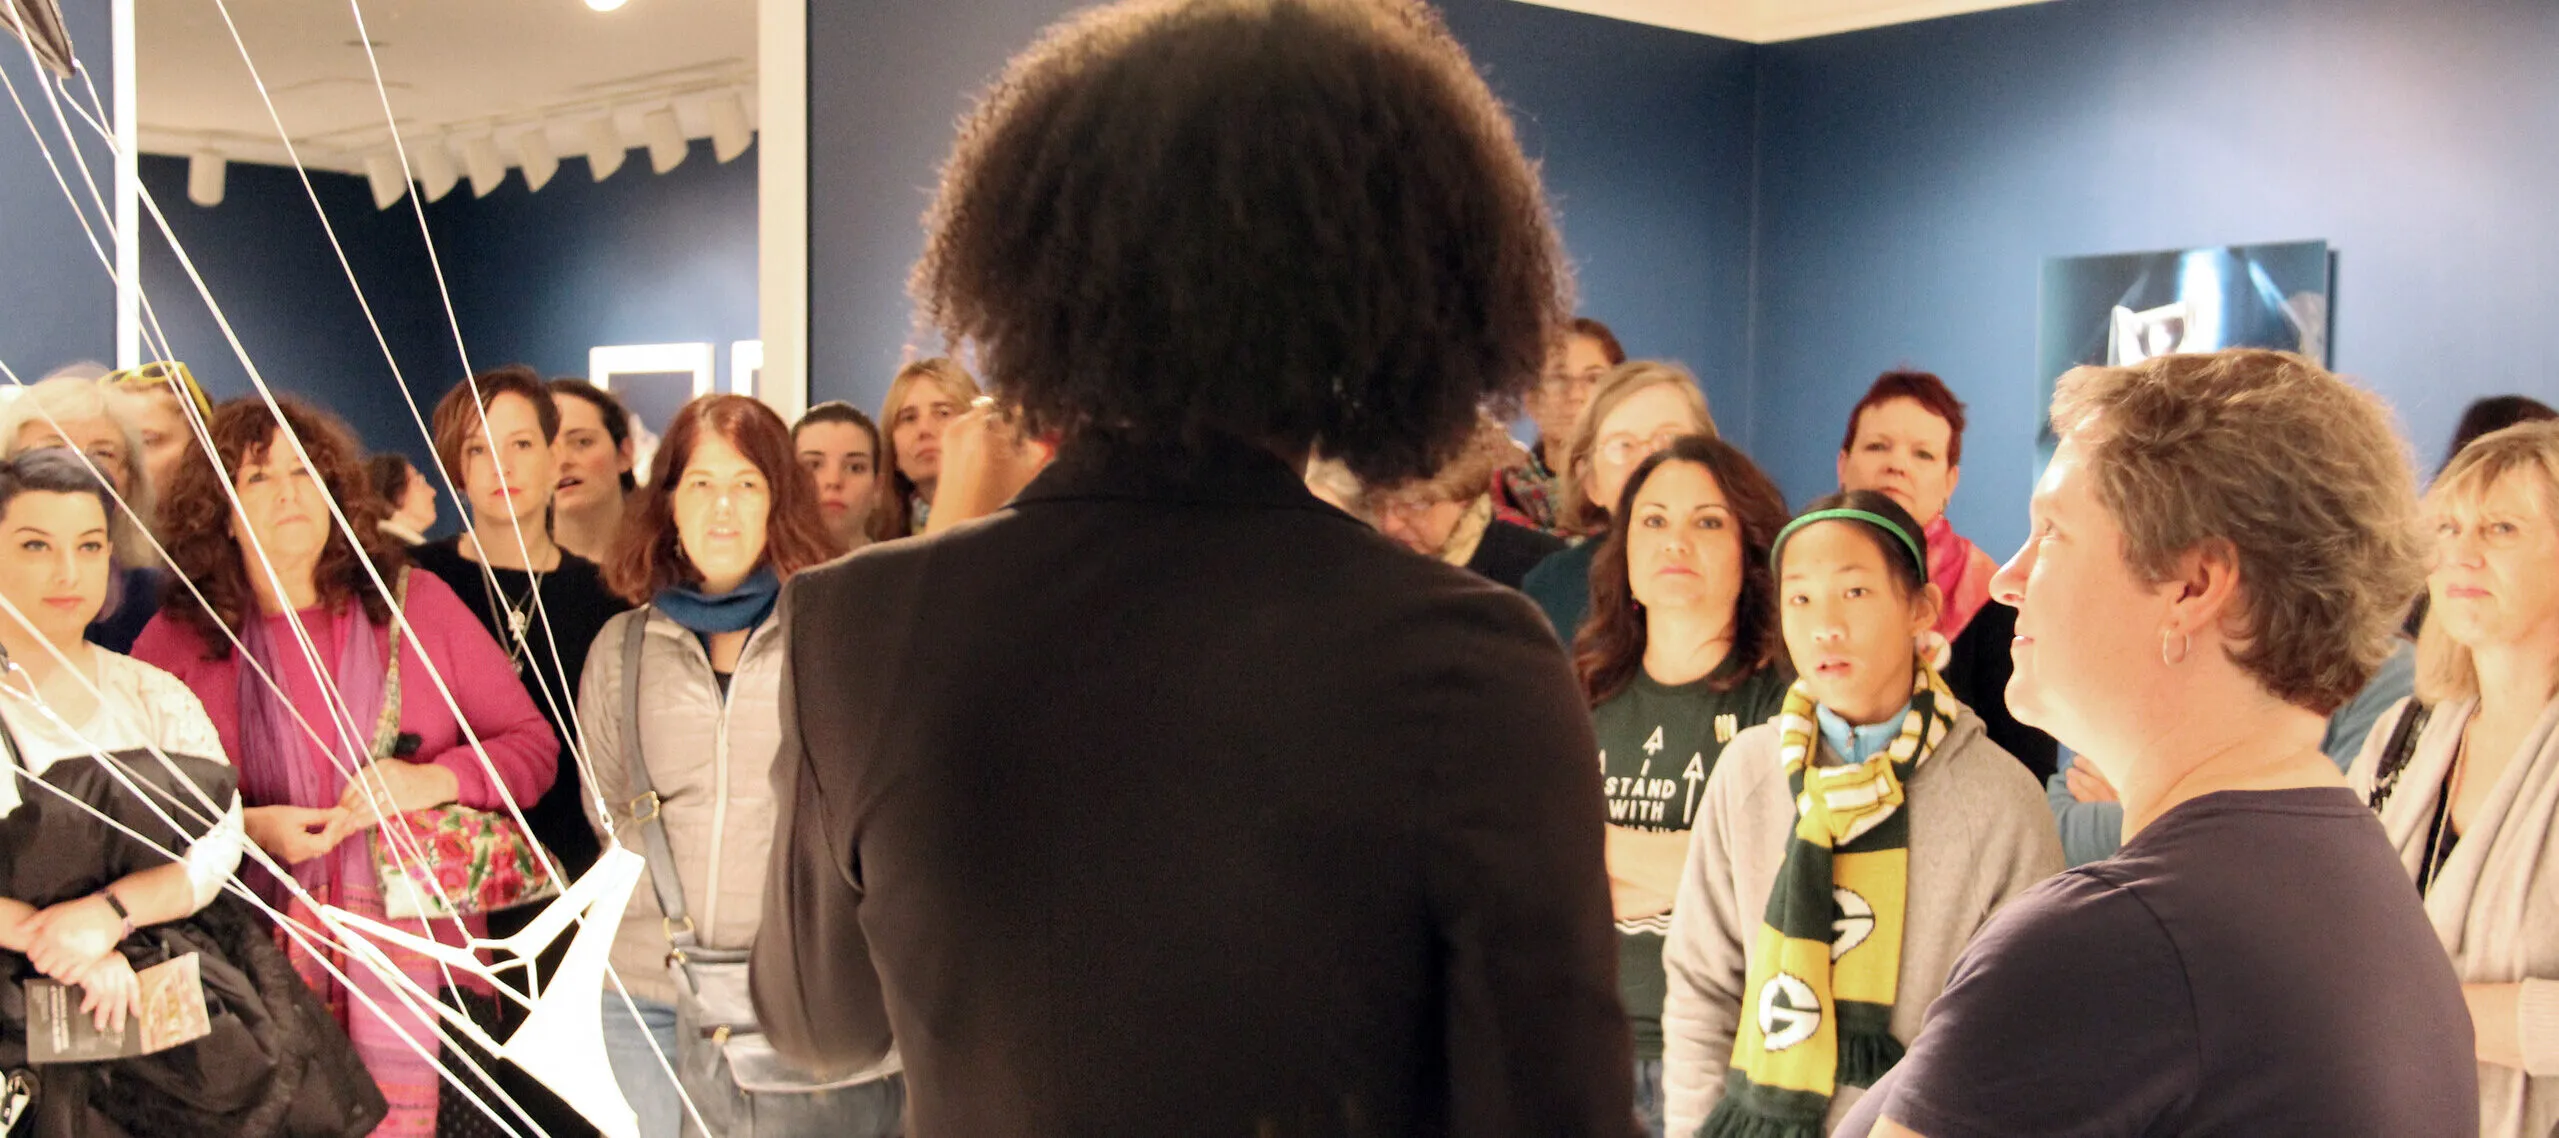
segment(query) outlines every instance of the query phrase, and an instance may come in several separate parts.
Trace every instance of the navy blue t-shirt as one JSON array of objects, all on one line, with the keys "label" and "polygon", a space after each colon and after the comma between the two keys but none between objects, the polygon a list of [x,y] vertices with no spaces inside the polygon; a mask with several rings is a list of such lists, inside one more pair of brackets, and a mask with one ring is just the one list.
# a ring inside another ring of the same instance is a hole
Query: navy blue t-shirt
[{"label": "navy blue t-shirt", "polygon": [[2380,824],[2361,800],[2342,787],[2213,793],[2179,805],[2144,829],[2114,857],[2061,874],[2012,900],[1975,936],[1906,1057],[1858,1103],[1837,1134],[1863,1138],[1883,1115],[1929,1138],[2105,1138],[2116,1136],[2373,1136],[2476,1138],[2479,1120],[2472,1028],[2457,978]]}]

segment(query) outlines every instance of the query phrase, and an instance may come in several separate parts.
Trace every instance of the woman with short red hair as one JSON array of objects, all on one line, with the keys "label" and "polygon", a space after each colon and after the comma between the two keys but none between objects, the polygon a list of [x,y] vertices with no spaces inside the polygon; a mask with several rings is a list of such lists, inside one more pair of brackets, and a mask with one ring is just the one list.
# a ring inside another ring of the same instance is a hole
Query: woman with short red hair
[{"label": "woman with short red hair", "polygon": [[1999,566],[1990,556],[1953,530],[1944,513],[1959,480],[1966,407],[1938,376],[1926,372],[1902,370],[1881,374],[1852,410],[1838,459],[1838,477],[1842,491],[1870,490],[1890,496],[1922,524],[1927,541],[1930,580],[1942,588],[1945,603],[1934,629],[1952,642],[1990,599],[1989,581]]},{"label": "woman with short red hair", "polygon": [[[616,936],[611,958],[630,1003],[608,983],[603,992],[606,1048],[618,1080],[648,1135],[673,1135],[686,1112],[658,1056],[675,1057],[677,988],[666,964],[676,948],[704,956],[747,947],[758,925],[776,807],[769,772],[782,740],[780,689],[786,653],[781,626],[769,619],[785,579],[843,552],[819,508],[816,484],[796,462],[790,429],[770,407],[745,396],[712,394],[678,411],[605,565],[608,585],[637,608],[607,621],[587,654],[578,703],[599,794],[617,816],[590,819],[600,837],[621,826],[627,842],[652,851],[651,882],[635,892]],[[726,1132],[721,1103],[699,1094],[694,1099],[715,1133]],[[668,913],[658,899],[671,893],[685,908]],[[662,827],[665,840],[643,839],[647,827]],[[671,862],[676,881],[654,879]],[[635,761],[648,775],[644,786],[633,777]],[[884,1104],[894,1122],[897,1102]]]}]

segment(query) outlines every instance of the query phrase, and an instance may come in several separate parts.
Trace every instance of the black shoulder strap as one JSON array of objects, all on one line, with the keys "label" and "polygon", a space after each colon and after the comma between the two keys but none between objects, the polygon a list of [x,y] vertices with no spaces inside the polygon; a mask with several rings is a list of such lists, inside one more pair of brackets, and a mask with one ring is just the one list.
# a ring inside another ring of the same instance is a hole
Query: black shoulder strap
[{"label": "black shoulder strap", "polygon": [[2432,710],[2412,698],[2403,710],[2377,763],[2374,786],[2367,803],[2375,813],[2379,813],[2391,795],[2413,754],[2416,743]]},{"label": "black shoulder strap", "polygon": [[645,605],[629,614],[622,645],[624,697],[621,712],[621,725],[630,792],[643,842],[643,852],[669,937],[677,949],[693,948],[698,938],[691,924],[677,867],[664,826],[663,811],[644,756],[640,726],[641,670],[646,628],[654,606]]}]

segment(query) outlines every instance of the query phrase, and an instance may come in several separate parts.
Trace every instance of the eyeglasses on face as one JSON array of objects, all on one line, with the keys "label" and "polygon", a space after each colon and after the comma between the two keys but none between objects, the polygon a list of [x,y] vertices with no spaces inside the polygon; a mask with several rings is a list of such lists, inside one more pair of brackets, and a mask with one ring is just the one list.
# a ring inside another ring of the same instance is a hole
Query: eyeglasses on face
[{"label": "eyeglasses on face", "polygon": [[1676,439],[1690,432],[1674,427],[1666,427],[1647,437],[1625,432],[1615,433],[1601,438],[1594,450],[1600,460],[1613,466],[1629,466],[1666,448]]}]

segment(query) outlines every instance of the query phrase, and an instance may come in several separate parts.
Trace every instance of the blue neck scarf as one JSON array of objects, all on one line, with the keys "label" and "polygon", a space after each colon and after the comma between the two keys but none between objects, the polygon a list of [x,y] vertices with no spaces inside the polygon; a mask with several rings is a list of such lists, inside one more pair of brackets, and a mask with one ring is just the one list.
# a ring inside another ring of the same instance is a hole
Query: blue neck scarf
[{"label": "blue neck scarf", "polygon": [[738,632],[753,628],[770,614],[777,600],[781,582],[769,564],[759,568],[736,588],[722,594],[705,594],[692,587],[679,585],[661,589],[654,599],[655,608],[688,629],[703,635]]}]

